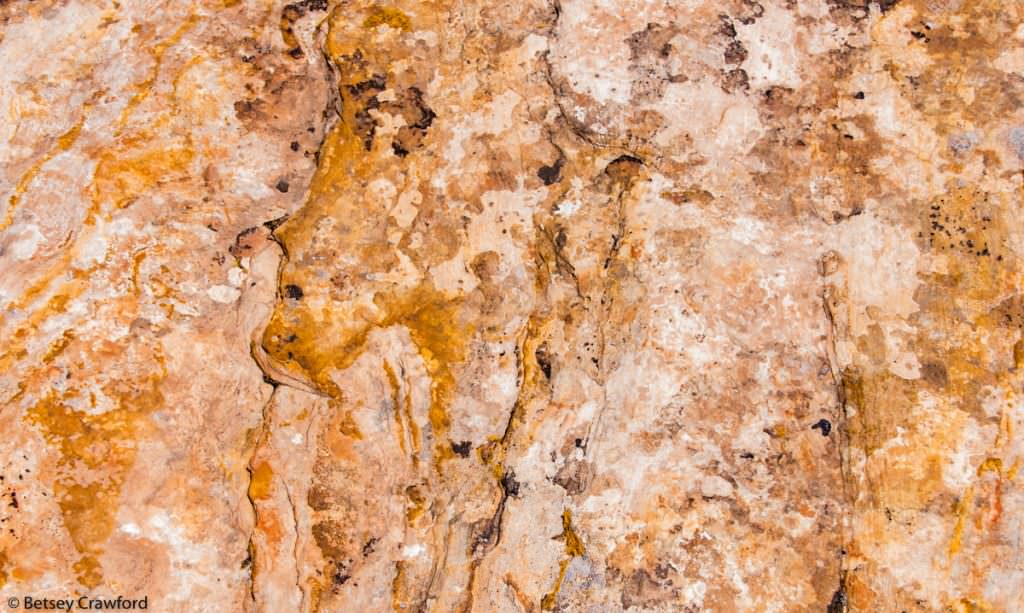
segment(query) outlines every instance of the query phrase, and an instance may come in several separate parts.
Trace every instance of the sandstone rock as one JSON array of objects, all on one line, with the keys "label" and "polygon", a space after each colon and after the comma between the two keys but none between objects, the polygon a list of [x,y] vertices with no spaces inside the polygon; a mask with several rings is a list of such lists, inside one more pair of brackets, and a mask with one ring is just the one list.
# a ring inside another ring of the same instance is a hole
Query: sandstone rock
[{"label": "sandstone rock", "polygon": [[157,611],[1016,611],[1024,609],[1020,514],[1022,320],[1020,218],[1024,11],[1011,3],[934,2],[555,0],[513,2],[216,1],[91,3],[79,0],[0,3],[0,89],[6,102],[0,151],[0,395],[2,399],[0,589],[4,598],[143,597]]}]

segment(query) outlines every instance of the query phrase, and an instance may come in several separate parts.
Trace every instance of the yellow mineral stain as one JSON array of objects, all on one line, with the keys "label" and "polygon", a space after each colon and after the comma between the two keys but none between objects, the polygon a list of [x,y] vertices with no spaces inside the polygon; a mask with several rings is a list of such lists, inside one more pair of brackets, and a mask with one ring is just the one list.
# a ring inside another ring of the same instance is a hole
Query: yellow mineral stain
[{"label": "yellow mineral stain", "polygon": [[92,414],[76,411],[65,402],[78,396],[72,390],[59,396],[52,390],[25,414],[25,421],[37,427],[44,438],[58,453],[58,474],[53,483],[53,492],[70,538],[81,557],[74,565],[78,580],[84,587],[95,588],[103,581],[99,557],[103,552],[102,546],[113,531],[122,486],[135,459],[137,438],[145,426],[142,417],[164,404],[158,385],[163,377],[161,373],[139,381],[112,384],[105,392],[116,401],[116,408],[101,414]]},{"label": "yellow mineral stain", "polygon": [[83,111],[82,117],[68,130],[59,136],[55,144],[21,176],[15,187],[14,194],[9,198],[7,211],[4,219],[0,224],[0,232],[12,225],[16,207],[31,183],[44,165],[58,154],[69,149],[79,137],[85,118],[85,112]]},{"label": "yellow mineral stain", "polygon": [[994,609],[982,600],[962,598],[955,603],[951,610],[956,613],[991,613]]},{"label": "yellow mineral stain", "polygon": [[42,361],[47,364],[52,362],[55,358],[59,356],[75,338],[75,333],[72,329],[68,329],[53,343],[51,345],[47,352],[43,357]]},{"label": "yellow mineral stain", "polygon": [[147,256],[145,251],[140,250],[140,251],[133,255],[132,261],[131,278],[132,287],[137,294],[140,290],[139,283],[139,279],[140,269],[142,262]]},{"label": "yellow mineral stain", "polygon": [[426,509],[427,499],[419,487],[415,486],[408,486],[405,491],[408,502],[406,512],[406,519],[408,524],[415,522],[418,518],[422,516]]},{"label": "yellow mineral stain", "polygon": [[396,435],[401,451],[406,454],[405,431],[401,406],[400,390],[398,380],[396,374],[387,361],[382,362],[390,386],[392,403],[396,428]]},{"label": "yellow mineral stain", "polygon": [[977,470],[977,475],[980,476],[987,472],[993,472],[1001,477],[1003,472],[1003,461],[999,458],[988,457],[979,466]]},{"label": "yellow mineral stain", "polygon": [[340,432],[351,439],[359,440],[363,439],[363,435],[355,421],[351,410],[346,410],[342,408],[342,404],[338,400],[331,399],[328,404],[329,408],[333,414],[339,415],[336,421],[337,428]]},{"label": "yellow mineral stain", "polygon": [[[51,317],[65,312],[69,302],[86,290],[86,285],[77,280],[60,289],[61,291],[52,296],[43,307],[35,311],[15,329],[12,334],[4,338],[5,351],[0,355],[0,372],[6,372],[10,370],[15,362],[27,356],[27,344],[42,323]],[[57,356],[56,352],[52,357]]]},{"label": "yellow mineral stain", "polygon": [[446,438],[450,424],[447,408],[456,387],[453,367],[464,359],[467,344],[473,332],[472,327],[459,321],[460,298],[448,295],[425,284],[411,289],[377,294],[374,299],[378,314],[376,319],[350,327],[340,336],[332,338],[323,334],[324,329],[336,328],[331,320],[335,315],[331,311],[322,317],[303,306],[285,311],[280,303],[263,335],[263,346],[269,356],[302,379],[309,380],[324,393],[337,401],[341,399],[341,392],[331,378],[331,371],[346,369],[363,353],[370,330],[399,325],[407,329],[431,378],[431,399],[428,414],[435,442],[435,453],[439,462],[453,455]]},{"label": "yellow mineral stain", "polygon": [[1010,467],[1006,472],[1006,479],[1010,481],[1015,480],[1020,467],[1021,461],[1019,457]]},{"label": "yellow mineral stain", "polygon": [[402,325],[409,331],[431,378],[431,401],[428,411],[428,419],[431,425],[435,443],[435,450],[438,461],[450,457],[453,453],[447,442],[447,435],[450,425],[447,407],[454,394],[456,383],[452,367],[463,361],[471,328],[458,322],[458,301],[450,299],[440,292],[421,287],[411,292],[397,295],[378,295],[377,303],[387,314],[380,326]]},{"label": "yellow mineral stain", "polygon": [[508,426],[501,437],[491,436],[486,444],[479,447],[478,452],[483,462],[490,467],[493,477],[500,483],[505,475],[505,461],[508,447],[516,431],[524,422],[523,414],[527,403],[546,386],[546,378],[536,358],[537,351],[546,340],[550,320],[533,314],[517,338],[518,352],[520,356],[519,378],[522,382],[510,418]]},{"label": "yellow mineral stain", "polygon": [[404,399],[403,410],[406,422],[409,426],[411,445],[412,443],[412,457],[414,466],[418,467],[420,458],[421,442],[419,425],[415,421],[412,414],[412,399],[411,394],[406,394]]},{"label": "yellow mineral stain", "polygon": [[[3,315],[5,311],[26,310],[45,293],[53,281],[59,277],[67,275],[68,267],[72,260],[74,253],[70,249],[64,251],[59,260],[48,267],[44,273],[40,275],[38,279],[15,300],[8,303],[0,314],[0,325],[6,320]],[[76,272],[75,276],[78,280],[89,276],[84,273],[80,274]],[[66,287],[62,287],[54,294],[66,293]]]},{"label": "yellow mineral stain", "polygon": [[400,595],[401,586],[404,582],[405,572],[405,564],[402,560],[395,563],[396,569],[395,577],[392,582],[392,610],[396,612],[402,612],[408,609],[407,605]]},{"label": "yellow mineral stain", "polygon": [[270,494],[270,490],[274,474],[270,464],[266,462],[262,462],[251,471],[251,476],[248,491],[249,498],[252,500],[259,500],[269,498]]},{"label": "yellow mineral stain", "polygon": [[951,558],[961,550],[963,535],[970,509],[973,503],[973,487],[968,487],[961,498],[958,501],[955,508],[956,521],[948,550],[948,556]]},{"label": "yellow mineral stain", "polygon": [[559,563],[559,571],[553,589],[542,598],[541,605],[543,610],[553,610],[557,602],[557,598],[569,564],[573,558],[583,556],[585,552],[583,543],[573,528],[571,512],[567,508],[562,515],[562,524],[563,530],[561,536],[564,542],[566,558]]},{"label": "yellow mineral stain", "polygon": [[412,26],[412,22],[409,16],[398,9],[377,5],[371,9],[369,14],[364,20],[362,24],[363,28],[375,28],[381,25],[386,25],[392,28],[404,31],[409,31]]},{"label": "yellow mineral stain", "polygon": [[135,92],[123,110],[116,125],[115,136],[120,136],[123,129],[135,108],[139,106],[152,92],[167,50],[179,42],[183,36],[199,22],[199,15],[192,14],[182,22],[176,30],[168,37],[155,45],[150,52],[154,62],[149,77],[135,86]]},{"label": "yellow mineral stain", "polygon": [[144,134],[123,141],[122,146],[115,150],[104,152],[98,161],[93,180],[93,201],[86,222],[91,225],[103,202],[111,202],[118,208],[124,208],[133,202],[140,195],[156,186],[171,180],[187,177],[190,163],[194,157],[194,152],[189,145],[173,147],[157,144],[158,139]]}]

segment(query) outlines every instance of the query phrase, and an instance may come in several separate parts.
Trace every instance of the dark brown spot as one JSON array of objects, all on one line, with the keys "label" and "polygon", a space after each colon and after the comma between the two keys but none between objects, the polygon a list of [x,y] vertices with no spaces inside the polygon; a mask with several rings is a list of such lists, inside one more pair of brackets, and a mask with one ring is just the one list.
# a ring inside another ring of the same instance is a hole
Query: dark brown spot
[{"label": "dark brown spot", "polygon": [[451,442],[451,447],[454,452],[461,457],[465,458],[469,456],[472,446],[471,441],[463,441],[459,443]]}]

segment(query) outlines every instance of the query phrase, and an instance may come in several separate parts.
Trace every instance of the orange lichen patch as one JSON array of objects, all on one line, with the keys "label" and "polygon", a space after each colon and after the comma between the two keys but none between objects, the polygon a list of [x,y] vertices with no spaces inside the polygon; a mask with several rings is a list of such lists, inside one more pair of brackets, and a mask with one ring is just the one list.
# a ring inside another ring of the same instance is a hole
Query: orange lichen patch
[{"label": "orange lichen patch", "polygon": [[446,441],[446,435],[450,425],[447,407],[453,396],[456,384],[452,367],[463,360],[471,328],[458,322],[458,303],[433,290],[425,290],[421,288],[403,295],[377,296],[377,302],[388,314],[380,326],[401,325],[407,328],[432,380],[431,389],[431,400],[428,416],[435,442],[435,449],[439,455],[438,460],[451,456],[452,452]]},{"label": "orange lichen patch", "polygon": [[[74,250],[69,249],[64,251],[60,258],[49,265],[46,269],[30,287],[21,293],[17,300],[9,302],[0,313],[0,324],[6,321],[4,314],[8,311],[28,309],[32,304],[43,296],[55,279],[67,276],[70,264],[75,254]],[[91,268],[87,270],[73,270],[71,282],[54,291],[54,296],[62,295],[78,296],[87,286],[82,281],[87,280],[95,269]]]},{"label": "orange lichen patch", "polygon": [[55,341],[51,345],[47,352],[43,357],[42,361],[47,364],[50,363],[58,356],[62,353],[76,336],[74,330],[68,329]]},{"label": "orange lichen patch", "polygon": [[149,77],[135,86],[135,93],[123,110],[116,125],[115,135],[119,136],[135,108],[145,100],[152,92],[167,50],[179,42],[183,36],[199,22],[199,15],[192,14],[182,22],[172,34],[152,47],[151,53],[154,63]]},{"label": "orange lichen patch", "polygon": [[112,202],[118,209],[128,206],[140,195],[160,184],[173,180],[187,177],[189,165],[195,155],[190,145],[171,147],[155,144],[159,142],[145,134],[126,139],[118,150],[104,152],[97,163],[93,184],[93,204],[86,223],[92,223],[103,202]]},{"label": "orange lichen patch", "polygon": [[409,31],[412,26],[412,22],[409,16],[395,8],[376,5],[370,9],[370,14],[366,17],[362,23],[363,28],[375,28],[381,25],[386,25],[392,28],[399,29],[403,31]]},{"label": "orange lichen patch", "polygon": [[392,610],[398,612],[406,610],[409,607],[404,598],[401,597],[401,586],[406,582],[405,577],[405,561],[399,561],[395,563],[396,571],[395,576],[392,581]]},{"label": "orange lichen patch", "polygon": [[583,543],[573,528],[571,512],[567,509],[562,513],[562,524],[563,530],[560,537],[564,540],[566,558],[559,563],[559,571],[553,589],[542,598],[541,605],[543,610],[554,610],[558,595],[569,564],[573,558],[583,556],[585,552]]},{"label": "orange lichen patch", "polygon": [[1021,464],[1021,460],[1018,458],[1007,470],[1005,474],[1007,480],[1011,481],[1015,480]]},{"label": "orange lichen patch", "polygon": [[24,419],[38,428],[47,442],[57,450],[59,473],[53,484],[53,492],[72,542],[81,556],[74,566],[79,581],[83,586],[94,588],[102,582],[102,575],[99,558],[103,551],[102,546],[113,531],[122,486],[135,458],[137,437],[144,427],[143,416],[162,405],[163,399],[158,387],[162,374],[141,381],[112,384],[105,392],[117,401],[117,408],[100,414],[83,413],[73,409],[65,402],[77,396],[72,390],[59,397],[52,390],[27,412]]},{"label": "orange lichen patch", "polygon": [[140,269],[142,262],[147,256],[145,250],[141,250],[134,254],[132,259],[131,278],[132,287],[137,294],[140,291],[139,280]]},{"label": "orange lichen patch", "polygon": [[16,361],[28,356],[27,344],[41,324],[53,316],[64,312],[71,301],[85,291],[88,285],[77,279],[67,284],[51,297],[43,307],[33,312],[31,316],[17,327],[12,334],[3,340],[3,345],[7,348],[0,356],[0,372],[5,372],[10,370]]},{"label": "orange lichen patch", "polygon": [[979,477],[988,472],[993,472],[1001,477],[1003,473],[1003,461],[999,458],[990,457],[985,459],[977,469],[977,474]]},{"label": "orange lichen patch", "polygon": [[407,487],[405,491],[408,502],[406,506],[406,520],[410,525],[423,515],[427,506],[427,498],[418,486],[413,485]]},{"label": "orange lichen patch", "polygon": [[949,609],[954,613],[990,613],[995,610],[983,600],[975,599],[961,598]]},{"label": "orange lichen patch", "polygon": [[324,330],[339,327],[332,321],[336,314],[329,312],[323,313],[324,319],[316,318],[309,308],[302,306],[286,311],[280,305],[263,334],[263,347],[271,358],[302,378],[310,381],[326,395],[340,400],[341,392],[331,378],[330,371],[346,369],[363,353],[370,330],[398,325],[406,327],[432,380],[430,405],[428,413],[439,461],[453,454],[444,439],[450,425],[447,411],[456,383],[452,367],[463,360],[472,327],[459,321],[460,297],[451,297],[423,284],[409,290],[377,294],[374,299],[379,315],[376,320],[344,330],[333,342],[325,342]]},{"label": "orange lichen patch", "polygon": [[967,489],[957,502],[955,509],[956,521],[948,550],[948,556],[951,558],[961,550],[963,537],[967,519],[974,501],[973,487],[968,487]]},{"label": "orange lichen patch", "polygon": [[994,443],[994,449],[999,449],[1003,447],[1009,442],[1013,440],[1013,423],[1008,411],[1004,410],[1001,415],[1000,420],[1000,425]]},{"label": "orange lichen patch", "polygon": [[81,118],[68,130],[59,136],[54,145],[21,176],[15,187],[14,194],[9,198],[7,210],[5,217],[0,223],[0,232],[12,225],[16,207],[31,183],[43,166],[58,154],[69,149],[79,137],[85,118],[86,107]]},{"label": "orange lichen patch", "polygon": [[274,474],[271,465],[266,462],[262,462],[251,470],[251,476],[248,491],[248,495],[251,500],[259,500],[269,498],[270,494],[270,490]]},{"label": "orange lichen patch", "polygon": [[301,236],[311,236],[314,224],[318,221],[325,211],[333,208],[344,188],[355,179],[367,177],[370,173],[370,166],[360,138],[356,135],[351,126],[355,124],[354,110],[346,102],[343,119],[327,134],[320,153],[320,162],[310,186],[306,205],[282,226],[275,231],[275,236],[286,244],[293,242]]},{"label": "orange lichen patch", "polygon": [[401,402],[399,384],[396,374],[387,361],[383,361],[382,364],[388,379],[391,391],[391,399],[396,427],[396,434],[399,446],[403,453],[406,453],[405,432],[401,407]]},{"label": "orange lichen patch", "polygon": [[342,434],[351,439],[359,440],[363,439],[363,435],[354,419],[351,410],[342,410],[340,403],[332,399],[327,406],[339,416],[335,421],[338,431]]},{"label": "orange lichen patch", "polygon": [[[460,361],[467,332],[454,322],[460,298],[443,296],[425,284],[413,289],[376,295],[373,305],[348,306],[330,305],[314,309],[302,304],[279,303],[263,336],[262,347],[280,369],[336,400],[342,397],[329,372],[346,368],[361,354],[370,330],[399,324],[408,328],[433,380],[429,415],[440,454],[452,452],[441,442],[448,425],[445,408],[455,386],[449,364]],[[326,136],[305,206],[274,233],[290,254],[301,254],[316,235],[318,226],[326,219],[344,220],[348,234],[345,242],[366,270],[385,269],[398,261],[391,247],[385,242],[362,235],[375,220],[357,200],[363,181],[375,175],[377,162],[369,147],[366,109],[368,92],[380,91],[387,70],[389,50],[368,45],[372,34],[350,29],[351,16],[337,8],[329,19],[326,52],[339,69],[340,119]],[[309,288],[300,270],[284,269],[281,284]],[[287,13],[282,16],[282,28],[298,17]],[[323,343],[324,336],[339,339],[331,343]],[[408,53],[404,48],[397,48],[396,53]]]}]

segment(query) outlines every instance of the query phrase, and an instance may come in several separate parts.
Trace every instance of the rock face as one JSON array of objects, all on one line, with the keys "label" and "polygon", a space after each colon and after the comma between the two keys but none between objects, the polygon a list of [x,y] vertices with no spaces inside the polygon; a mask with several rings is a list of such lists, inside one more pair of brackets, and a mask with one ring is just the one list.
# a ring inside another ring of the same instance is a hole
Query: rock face
[{"label": "rock face", "polygon": [[828,611],[1024,611],[1022,445],[1024,180],[1024,7],[985,0],[463,1],[373,2],[1,0],[0,329],[0,590],[3,598],[143,598],[154,611]]}]

